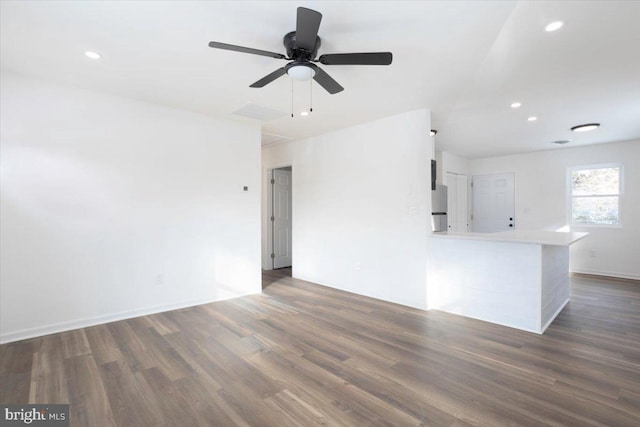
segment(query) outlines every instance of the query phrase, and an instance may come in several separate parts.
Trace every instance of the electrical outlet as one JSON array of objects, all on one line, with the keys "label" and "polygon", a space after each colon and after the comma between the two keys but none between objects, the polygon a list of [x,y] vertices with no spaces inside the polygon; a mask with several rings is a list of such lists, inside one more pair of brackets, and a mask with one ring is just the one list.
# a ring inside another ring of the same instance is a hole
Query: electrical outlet
[{"label": "electrical outlet", "polygon": [[355,270],[357,271],[361,271],[361,264],[360,262],[356,262],[355,265]]},{"label": "electrical outlet", "polygon": [[159,286],[163,285],[164,283],[164,274],[162,273],[160,273],[156,275],[156,285]]},{"label": "electrical outlet", "polygon": [[590,250],[589,253],[590,258],[596,258],[597,256],[597,254],[595,250]]}]

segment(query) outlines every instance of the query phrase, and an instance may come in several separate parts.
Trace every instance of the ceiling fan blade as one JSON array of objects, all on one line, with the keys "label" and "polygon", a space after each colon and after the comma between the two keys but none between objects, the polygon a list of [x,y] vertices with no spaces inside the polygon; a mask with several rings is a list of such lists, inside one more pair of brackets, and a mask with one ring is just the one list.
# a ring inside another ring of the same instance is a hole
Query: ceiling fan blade
[{"label": "ceiling fan blade", "polygon": [[300,49],[304,49],[310,52],[314,50],[317,36],[322,16],[319,12],[302,7],[298,7],[297,10],[296,38],[295,47]]},{"label": "ceiling fan blade", "polygon": [[326,90],[331,94],[335,94],[344,90],[344,88],[325,72],[317,66],[314,67],[315,71],[314,80],[317,82]]},{"label": "ceiling fan blade", "polygon": [[255,88],[259,88],[263,87],[268,84],[280,77],[286,73],[285,68],[286,67],[283,67],[271,73],[249,86]]},{"label": "ceiling fan blade", "polygon": [[234,45],[223,43],[211,41],[209,43],[209,47],[214,48],[234,51],[264,56],[280,59],[286,59],[285,55],[278,53],[261,50]]},{"label": "ceiling fan blade", "polygon": [[355,53],[333,54],[324,54],[319,57],[319,62],[325,65],[390,65],[392,62],[392,52],[372,52],[370,53]]}]

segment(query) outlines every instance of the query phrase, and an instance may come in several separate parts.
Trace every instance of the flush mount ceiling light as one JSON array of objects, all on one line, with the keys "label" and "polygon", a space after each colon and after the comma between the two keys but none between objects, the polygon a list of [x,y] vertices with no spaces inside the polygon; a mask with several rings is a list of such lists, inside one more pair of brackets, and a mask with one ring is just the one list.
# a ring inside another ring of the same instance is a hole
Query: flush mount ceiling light
[{"label": "flush mount ceiling light", "polygon": [[572,131],[577,132],[585,132],[597,129],[600,125],[599,123],[592,123],[588,124],[584,124],[575,126],[571,128]]},{"label": "flush mount ceiling light", "polygon": [[430,136],[434,136],[436,135],[438,131],[433,129],[431,129],[430,132]]},{"label": "flush mount ceiling light", "polygon": [[548,32],[552,32],[557,30],[561,28],[564,24],[564,22],[560,21],[550,22],[545,28],[545,31]]},{"label": "flush mount ceiling light", "polygon": [[302,116],[308,116],[309,114],[309,112],[307,111],[303,111],[299,114]]},{"label": "flush mount ceiling light", "polygon": [[529,116],[527,120],[531,122],[534,121],[538,120],[537,119],[537,117],[533,116],[530,117]]},{"label": "flush mount ceiling light", "polygon": [[101,57],[102,56],[98,53],[93,51],[86,51],[84,55],[91,59],[100,59]]},{"label": "flush mount ceiling light", "polygon": [[521,107],[522,104],[519,102],[515,102],[511,104],[510,107],[515,109]]},{"label": "flush mount ceiling light", "polygon": [[315,69],[308,65],[304,64],[295,64],[285,69],[288,75],[295,80],[302,81],[307,81],[313,78],[316,73]]},{"label": "flush mount ceiling light", "polygon": [[558,141],[554,141],[551,143],[561,145],[566,144],[571,142],[571,140],[556,140]]}]

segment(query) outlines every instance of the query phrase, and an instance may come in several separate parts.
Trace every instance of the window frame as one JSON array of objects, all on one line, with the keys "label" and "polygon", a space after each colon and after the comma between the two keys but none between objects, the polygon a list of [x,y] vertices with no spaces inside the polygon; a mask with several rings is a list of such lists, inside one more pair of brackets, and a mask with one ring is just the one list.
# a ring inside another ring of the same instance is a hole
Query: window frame
[{"label": "window frame", "polygon": [[[585,227],[608,228],[622,228],[623,222],[623,209],[624,187],[624,163],[615,163],[593,164],[571,166],[567,168],[566,191],[567,191],[567,224],[571,227]],[[618,194],[606,194],[573,196],[572,177],[574,171],[590,169],[606,169],[609,168],[619,168],[619,187]],[[573,199],[581,197],[618,197],[618,224],[606,224],[586,223],[574,222],[573,217]]]}]

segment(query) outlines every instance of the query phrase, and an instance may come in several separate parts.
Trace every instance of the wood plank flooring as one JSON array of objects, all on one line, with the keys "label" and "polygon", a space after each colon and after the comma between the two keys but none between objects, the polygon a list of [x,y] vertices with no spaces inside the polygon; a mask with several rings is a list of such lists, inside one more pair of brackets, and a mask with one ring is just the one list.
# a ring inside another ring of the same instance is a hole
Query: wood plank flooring
[{"label": "wood plank flooring", "polygon": [[70,403],[72,426],[366,426],[500,426],[505,425],[640,426],[640,284],[572,277],[572,300],[543,336],[435,311],[424,312],[296,280],[286,270],[263,273],[263,294],[101,325],[0,346],[0,403]]}]

